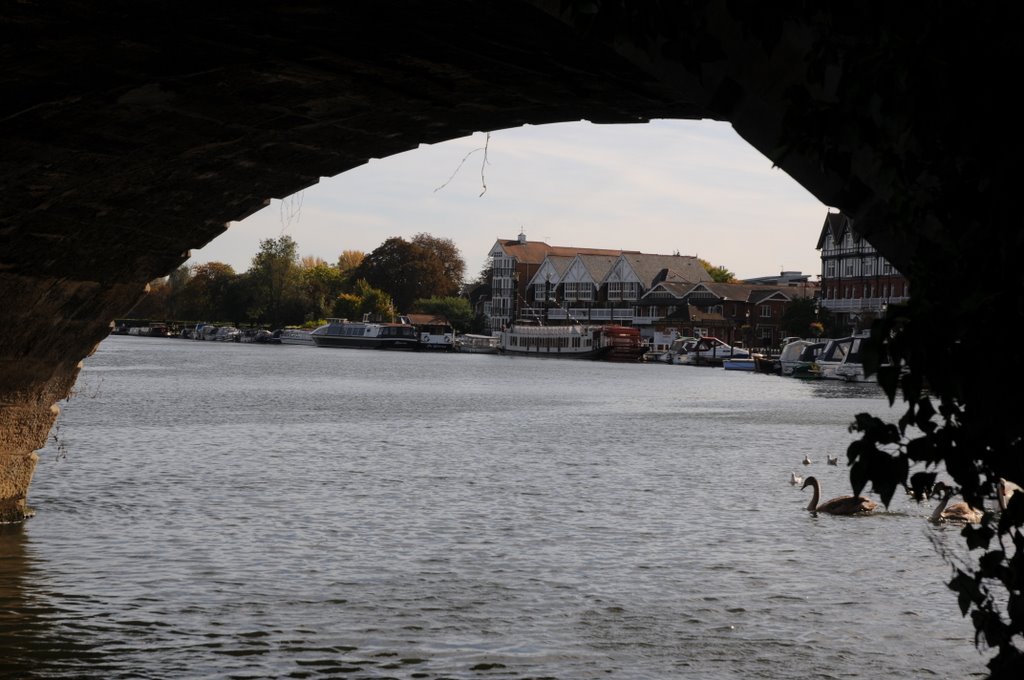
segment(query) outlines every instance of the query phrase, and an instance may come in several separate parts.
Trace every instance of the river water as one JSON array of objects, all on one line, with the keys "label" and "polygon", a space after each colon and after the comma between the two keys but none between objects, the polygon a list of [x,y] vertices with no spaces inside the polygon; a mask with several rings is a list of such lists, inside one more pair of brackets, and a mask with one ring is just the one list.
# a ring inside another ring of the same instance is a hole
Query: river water
[{"label": "river water", "polygon": [[984,675],[984,661],[946,583],[952,574],[936,545],[956,551],[957,528],[934,528],[925,520],[933,507],[898,496],[889,510],[865,517],[813,516],[804,510],[811,492],[789,485],[790,471],[819,477],[825,498],[850,492],[847,469],[825,464],[826,454],[845,454],[853,414],[889,412],[876,387],[660,364],[633,365],[460,354],[422,354],[112,336],[90,357],[41,457],[28,499],[38,515],[0,532],[0,671],[13,678],[559,678],[963,678]]}]

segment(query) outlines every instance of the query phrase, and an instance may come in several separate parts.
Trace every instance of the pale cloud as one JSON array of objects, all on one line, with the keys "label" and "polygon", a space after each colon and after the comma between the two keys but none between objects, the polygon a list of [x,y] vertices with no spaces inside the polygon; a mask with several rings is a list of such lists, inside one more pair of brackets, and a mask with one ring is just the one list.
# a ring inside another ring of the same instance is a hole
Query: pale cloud
[{"label": "pale cloud", "polygon": [[342,250],[371,251],[391,236],[410,237],[421,232],[452,239],[461,250],[470,274],[477,274],[491,245],[499,238],[514,238],[522,228],[528,238],[553,244],[639,250],[644,252],[696,254],[743,277],[773,274],[783,269],[819,273],[820,255],[814,248],[827,208],[732,131],[727,124],[705,121],[654,121],[649,124],[605,126],[572,123],[501,130],[491,133],[484,165],[484,133],[374,161],[316,185],[232,225],[227,233],[193,254],[192,262],[223,261],[244,272],[262,239],[288,234],[298,242],[300,252],[333,261]]}]

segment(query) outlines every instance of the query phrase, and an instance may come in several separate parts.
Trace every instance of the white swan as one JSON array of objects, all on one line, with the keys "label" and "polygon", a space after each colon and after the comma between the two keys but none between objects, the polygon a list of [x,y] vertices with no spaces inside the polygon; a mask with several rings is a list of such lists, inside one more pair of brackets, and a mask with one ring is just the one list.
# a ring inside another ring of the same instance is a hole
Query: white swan
[{"label": "white swan", "polygon": [[1000,510],[1006,510],[1008,504],[1011,497],[1022,489],[1020,486],[1010,481],[1000,477],[998,484],[998,501]]},{"label": "white swan", "polygon": [[830,465],[837,466],[838,464],[838,454],[837,456],[833,456],[827,455],[827,464]]},{"label": "white swan", "polygon": [[810,465],[812,462],[810,458],[806,455],[805,456],[802,462],[804,466],[805,465]]},{"label": "white swan", "polygon": [[839,515],[848,515],[868,513],[876,508],[877,504],[869,499],[862,496],[842,496],[834,498],[819,505],[819,501],[821,493],[820,484],[815,477],[810,476],[805,479],[801,489],[812,486],[813,490],[812,498],[807,507],[807,511]]},{"label": "white swan", "polygon": [[947,506],[950,499],[957,492],[942,481],[935,483],[934,492],[942,493],[942,499],[929,518],[932,523],[955,522],[980,523],[983,516],[983,512],[962,502]]},{"label": "white swan", "polygon": [[801,484],[803,480],[803,476],[798,476],[795,472],[791,472],[790,484],[795,486],[796,485]]}]

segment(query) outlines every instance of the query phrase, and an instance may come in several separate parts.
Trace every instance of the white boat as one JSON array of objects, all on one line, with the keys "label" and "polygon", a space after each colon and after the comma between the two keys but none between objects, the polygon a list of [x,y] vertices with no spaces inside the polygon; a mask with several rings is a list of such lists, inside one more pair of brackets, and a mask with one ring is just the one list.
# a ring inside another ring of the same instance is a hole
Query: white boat
[{"label": "white boat", "polygon": [[722,365],[724,370],[731,370],[752,372],[756,371],[756,360],[754,356],[745,358],[739,357],[727,358],[723,360]]},{"label": "white boat", "polygon": [[346,319],[331,318],[327,324],[314,330],[311,335],[316,347],[330,347],[364,349],[401,350],[418,350],[422,348],[416,326],[401,323],[353,322]]},{"label": "white boat", "polygon": [[696,338],[691,338],[680,347],[678,353],[673,356],[673,363],[683,365],[697,365],[720,366],[727,359],[752,359],[751,353],[744,349],[733,347],[713,336],[704,336]]},{"label": "white boat", "polygon": [[664,354],[662,360],[670,364],[674,364],[678,363],[678,357],[685,352],[685,348],[693,341],[698,339],[693,336],[681,336],[673,340],[668,349]]},{"label": "white boat", "polygon": [[553,358],[582,359],[602,359],[610,361],[640,361],[647,348],[640,335],[639,328],[615,325],[592,325],[574,324],[558,326],[544,326],[518,322],[498,334],[500,351],[504,354]]},{"label": "white boat", "polygon": [[827,338],[818,340],[797,340],[787,343],[780,352],[779,360],[781,375],[791,377],[820,377],[820,370],[814,363],[828,343]]},{"label": "white boat", "polygon": [[464,334],[456,337],[455,344],[456,351],[470,353],[485,353],[494,354],[500,352],[499,343],[499,338],[495,336],[475,334]]},{"label": "white boat", "polygon": [[313,330],[296,328],[283,328],[274,332],[274,338],[281,344],[287,344],[313,346],[315,345],[312,336]]},{"label": "white boat", "polygon": [[450,325],[423,325],[417,324],[416,329],[419,335],[419,339],[421,347],[426,350],[439,351],[455,351],[455,336],[454,331]]},{"label": "white boat", "polygon": [[[815,362],[820,372],[820,377],[826,379],[844,380],[852,382],[864,382],[863,367],[860,360],[860,351],[861,341],[867,338],[867,335],[863,334],[834,339],[828,342]],[[840,373],[839,368],[845,365]]]},{"label": "white boat", "polygon": [[241,338],[241,332],[238,328],[231,326],[218,327],[216,334],[212,339],[221,342],[239,342]]}]

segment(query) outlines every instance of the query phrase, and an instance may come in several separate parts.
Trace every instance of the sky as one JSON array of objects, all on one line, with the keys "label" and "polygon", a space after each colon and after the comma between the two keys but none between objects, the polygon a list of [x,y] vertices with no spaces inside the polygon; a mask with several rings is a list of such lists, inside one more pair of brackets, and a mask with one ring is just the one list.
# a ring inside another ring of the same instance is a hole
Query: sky
[{"label": "sky", "polygon": [[316,256],[334,264],[342,250],[370,252],[393,236],[409,239],[420,232],[452,240],[461,251],[469,280],[477,277],[495,240],[516,238],[522,231],[530,241],[544,241],[550,245],[635,250],[646,253],[695,255],[742,278],[776,275],[783,270],[820,274],[820,256],[815,247],[828,208],[736,134],[727,122],[656,120],[646,124],[598,125],[583,121],[483,132],[372,161],[271,204],[242,221],[230,223],[227,231],[203,248],[192,252],[188,265],[217,261],[229,264],[239,273],[248,270],[261,240],[288,235],[296,241],[300,256]]}]

